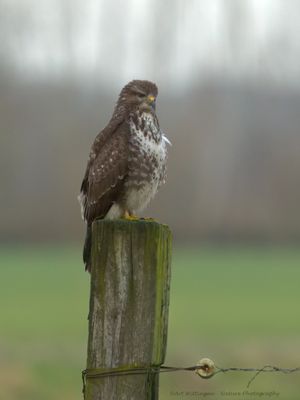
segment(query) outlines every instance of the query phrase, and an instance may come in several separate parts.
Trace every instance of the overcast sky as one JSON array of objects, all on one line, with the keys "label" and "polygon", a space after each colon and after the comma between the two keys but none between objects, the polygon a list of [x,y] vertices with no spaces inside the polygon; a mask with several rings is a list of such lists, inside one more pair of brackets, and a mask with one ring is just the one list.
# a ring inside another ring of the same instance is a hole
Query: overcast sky
[{"label": "overcast sky", "polygon": [[100,0],[75,1],[67,0],[1,0],[1,60],[5,59],[7,65],[26,77],[53,79],[69,74],[78,74],[98,78],[103,81],[119,83],[135,77],[147,77],[151,79],[172,80],[180,86],[210,75],[217,75],[234,79],[261,79],[276,84],[299,86],[300,58],[300,2],[296,0],[213,0],[167,0],[163,2],[159,0],[114,0],[110,1]]}]

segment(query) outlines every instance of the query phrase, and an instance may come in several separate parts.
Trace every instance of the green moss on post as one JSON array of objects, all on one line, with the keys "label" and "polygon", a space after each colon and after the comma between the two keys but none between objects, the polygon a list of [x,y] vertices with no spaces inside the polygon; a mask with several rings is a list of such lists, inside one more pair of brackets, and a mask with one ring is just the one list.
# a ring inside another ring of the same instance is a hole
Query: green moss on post
[{"label": "green moss on post", "polygon": [[[98,220],[93,223],[92,260],[88,350],[87,369],[101,369],[141,367],[160,365],[164,362],[167,336],[171,254],[171,233],[168,227],[153,221],[138,220],[130,222],[121,220],[115,221]],[[87,378],[85,396],[85,400],[158,400],[158,374],[149,374],[123,375],[105,377]]]}]

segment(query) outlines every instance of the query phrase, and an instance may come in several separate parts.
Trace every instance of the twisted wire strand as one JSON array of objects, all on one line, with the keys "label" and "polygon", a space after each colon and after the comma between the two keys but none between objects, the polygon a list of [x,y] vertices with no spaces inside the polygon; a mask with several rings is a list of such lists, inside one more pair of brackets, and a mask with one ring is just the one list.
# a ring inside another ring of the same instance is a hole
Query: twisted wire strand
[{"label": "twisted wire strand", "polygon": [[272,373],[277,372],[288,374],[294,373],[300,371],[300,367],[290,368],[282,368],[270,365],[266,365],[261,368],[253,368],[231,367],[226,368],[215,366],[211,360],[204,359],[211,362],[211,365],[203,364],[186,367],[177,367],[160,365],[156,365],[141,367],[122,368],[100,369],[87,369],[82,371],[83,393],[85,393],[86,380],[89,379],[102,378],[127,375],[155,374],[160,373],[186,371],[193,371],[203,378],[210,378],[215,375],[220,373],[235,372],[256,372],[247,383],[247,387],[248,389],[253,382],[261,373],[268,372]]}]

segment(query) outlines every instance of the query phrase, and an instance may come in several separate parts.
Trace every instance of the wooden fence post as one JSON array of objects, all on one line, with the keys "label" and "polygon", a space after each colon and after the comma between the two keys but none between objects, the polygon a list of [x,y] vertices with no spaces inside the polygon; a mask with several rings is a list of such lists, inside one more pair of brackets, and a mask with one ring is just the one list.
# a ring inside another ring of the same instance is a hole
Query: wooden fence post
[{"label": "wooden fence post", "polygon": [[91,282],[88,349],[85,394],[85,400],[158,400],[158,388],[159,374],[152,371],[141,374],[122,374],[111,376],[99,376],[99,373],[122,371],[133,368],[159,366],[164,362],[166,349],[171,259],[171,233],[168,227],[153,221],[139,220],[130,222],[121,220],[114,221],[96,220],[93,225]]}]

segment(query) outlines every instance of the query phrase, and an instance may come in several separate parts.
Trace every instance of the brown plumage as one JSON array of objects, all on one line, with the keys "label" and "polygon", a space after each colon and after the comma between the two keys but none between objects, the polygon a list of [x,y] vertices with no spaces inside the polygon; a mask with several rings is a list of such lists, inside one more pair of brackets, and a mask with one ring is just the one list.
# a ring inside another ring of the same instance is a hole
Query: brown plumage
[{"label": "brown plumage", "polygon": [[87,224],[87,232],[84,250],[84,260],[86,269],[90,271],[91,224],[97,218],[107,218],[111,219],[129,216],[145,207],[149,200],[155,194],[158,187],[164,180],[166,159],[166,138],[161,132],[155,112],[155,102],[157,94],[157,88],[154,82],[135,80],[125,86],[121,92],[112,117],[109,123],[97,136],[92,146],[79,197],[82,209],[82,215]]}]

